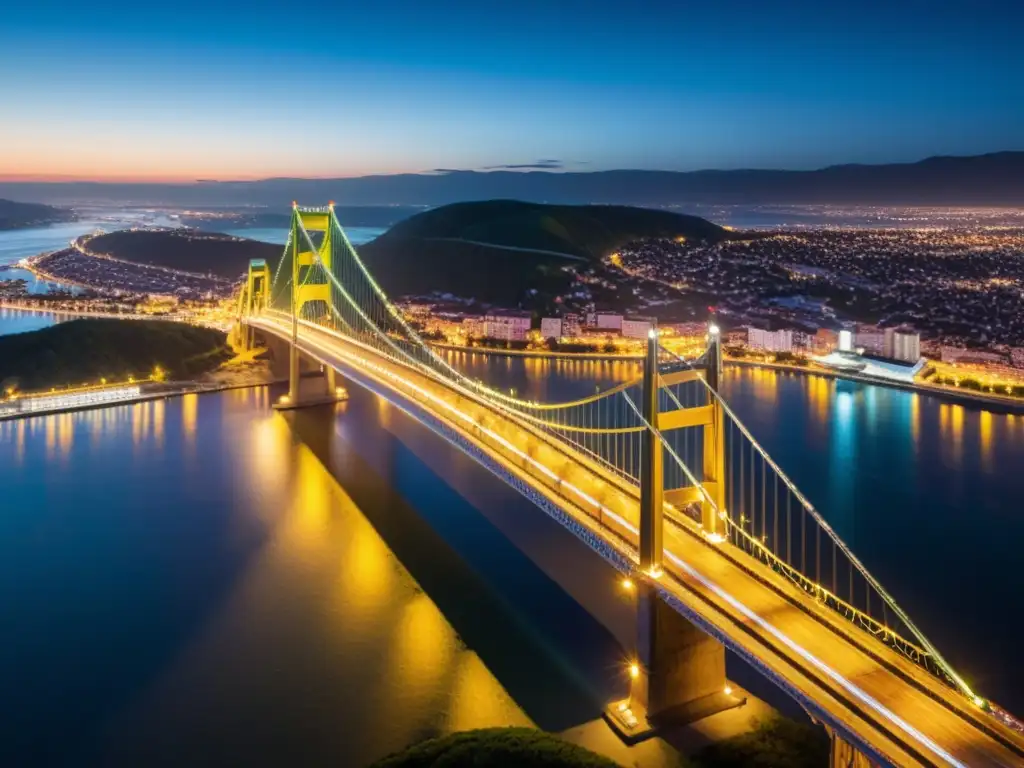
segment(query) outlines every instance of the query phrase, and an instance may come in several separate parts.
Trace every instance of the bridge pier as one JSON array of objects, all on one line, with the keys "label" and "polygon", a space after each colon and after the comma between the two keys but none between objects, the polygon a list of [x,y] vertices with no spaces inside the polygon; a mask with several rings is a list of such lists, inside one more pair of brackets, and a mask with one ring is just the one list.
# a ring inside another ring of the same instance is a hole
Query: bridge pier
[{"label": "bridge pier", "polygon": [[636,658],[629,666],[630,692],[626,699],[612,704],[605,711],[606,719],[622,740],[630,744],[652,737],[665,728],[683,725],[744,704],[746,699],[732,695],[726,676],[724,646],[690,622],[662,600],[652,582],[644,579],[637,587],[637,637]]},{"label": "bridge pier", "polygon": [[878,764],[870,759],[855,747],[845,740],[831,728],[826,725],[825,728],[831,740],[829,768],[879,768]]},{"label": "bridge pier", "polygon": [[[317,361],[303,355],[294,343],[289,345],[289,389],[287,394],[281,397],[274,407],[280,410],[292,409],[333,402],[347,399],[348,395],[347,391],[337,383],[337,373],[331,365],[322,365]],[[317,372],[321,375],[303,376],[303,363],[308,370]]]}]

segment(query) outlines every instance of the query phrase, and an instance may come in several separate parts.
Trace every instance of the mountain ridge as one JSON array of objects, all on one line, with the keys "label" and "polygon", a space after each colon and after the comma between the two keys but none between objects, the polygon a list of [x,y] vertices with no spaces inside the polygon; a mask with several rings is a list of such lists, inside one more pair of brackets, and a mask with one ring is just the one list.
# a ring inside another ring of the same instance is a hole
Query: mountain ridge
[{"label": "mountain ridge", "polygon": [[333,199],[341,205],[388,205],[437,206],[456,202],[508,198],[536,202],[571,204],[614,204],[655,207],[694,204],[973,205],[1008,206],[1024,205],[1024,151],[1005,151],[969,156],[941,155],[907,163],[833,165],[815,170],[756,169],[677,171],[622,169],[586,172],[457,170],[440,173],[414,173],[337,178],[271,178],[255,181],[208,181],[172,184],[83,182],[0,182],[0,197],[58,203],[92,200],[191,205],[245,205],[286,206],[294,199],[311,205]]}]

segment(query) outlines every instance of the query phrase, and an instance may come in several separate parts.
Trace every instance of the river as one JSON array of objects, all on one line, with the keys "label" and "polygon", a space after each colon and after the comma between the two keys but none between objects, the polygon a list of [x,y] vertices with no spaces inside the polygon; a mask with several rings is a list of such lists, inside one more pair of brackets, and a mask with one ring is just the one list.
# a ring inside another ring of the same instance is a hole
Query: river
[{"label": "river", "polygon": [[[341,405],[280,415],[268,409],[274,391],[258,388],[0,424],[0,600],[6,639],[0,646],[0,689],[16,693],[0,728],[0,763],[65,765],[298,764],[358,766],[423,737],[474,726],[527,723],[557,731],[591,720],[618,684],[621,653],[610,634],[534,563],[580,555],[583,547],[491,475],[378,397],[353,387],[351,400]],[[1017,611],[1022,584],[1016,547],[1024,540],[1024,418],[953,406],[922,395],[811,376],[730,367],[723,389],[739,415],[952,661],[980,691],[1020,712],[1024,674],[1015,660],[1022,623]],[[631,364],[535,361],[462,356],[456,361],[474,374],[531,396],[572,397],[632,374]],[[581,567],[578,577],[613,595],[613,579],[598,565]],[[512,532],[542,553],[527,557],[505,534]]]}]

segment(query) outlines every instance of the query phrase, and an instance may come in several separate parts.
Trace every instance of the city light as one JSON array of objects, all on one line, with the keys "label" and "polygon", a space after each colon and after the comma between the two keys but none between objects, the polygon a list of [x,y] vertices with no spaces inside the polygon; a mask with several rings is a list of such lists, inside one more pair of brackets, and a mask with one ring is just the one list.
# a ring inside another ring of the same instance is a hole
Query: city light
[{"label": "city light", "polygon": [[629,673],[631,678],[636,679],[639,677],[640,671],[639,665],[635,663],[632,663],[629,668]]},{"label": "city light", "polygon": [[621,583],[624,590],[628,591],[632,591],[634,586],[632,580],[627,577],[623,579]]}]

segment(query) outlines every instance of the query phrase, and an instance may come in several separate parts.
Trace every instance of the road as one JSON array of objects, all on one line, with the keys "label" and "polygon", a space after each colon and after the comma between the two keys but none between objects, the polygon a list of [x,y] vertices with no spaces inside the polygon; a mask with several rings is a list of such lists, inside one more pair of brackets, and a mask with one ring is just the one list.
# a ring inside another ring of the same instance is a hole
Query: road
[{"label": "road", "polygon": [[[894,765],[1011,766],[1024,764],[1024,739],[871,635],[854,627],[766,568],[728,545],[710,545],[692,529],[676,522],[665,531],[666,569],[657,584],[682,612],[747,660],[798,700],[816,717],[846,733],[864,750]],[[571,448],[465,390],[461,390],[330,331],[304,323],[297,344],[307,354],[396,399],[422,409],[477,446],[513,476],[552,503],[582,531],[619,553],[621,559],[635,560],[639,506],[638,491],[608,473]],[[291,338],[290,320],[266,315],[248,320],[256,327],[285,339]]]}]

